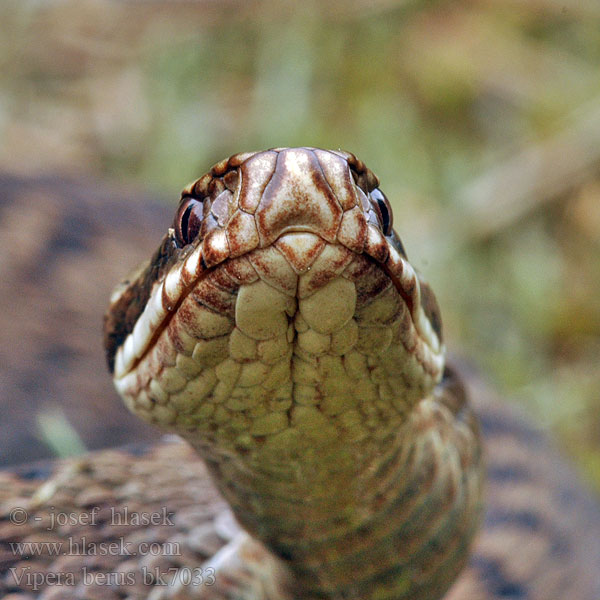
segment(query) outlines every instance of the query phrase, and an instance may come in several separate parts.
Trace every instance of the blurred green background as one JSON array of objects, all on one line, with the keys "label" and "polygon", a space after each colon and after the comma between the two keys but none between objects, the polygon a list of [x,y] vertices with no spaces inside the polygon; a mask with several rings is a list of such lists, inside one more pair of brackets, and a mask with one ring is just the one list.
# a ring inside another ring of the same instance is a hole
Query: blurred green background
[{"label": "blurred green background", "polygon": [[596,0],[358,0],[319,2],[215,1],[2,0],[0,8],[0,169],[24,174],[67,173],[133,183],[176,200],[181,186],[202,174],[214,162],[235,152],[284,145],[307,145],[352,150],[376,172],[395,208],[395,225],[414,263],[431,281],[441,303],[449,346],[475,362],[507,397],[519,403],[566,448],[600,491],[600,2]]}]

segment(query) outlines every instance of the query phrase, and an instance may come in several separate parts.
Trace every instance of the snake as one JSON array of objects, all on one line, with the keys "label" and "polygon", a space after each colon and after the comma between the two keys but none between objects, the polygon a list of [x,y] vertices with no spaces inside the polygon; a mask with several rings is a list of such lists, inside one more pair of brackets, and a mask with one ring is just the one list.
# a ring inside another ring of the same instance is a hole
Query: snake
[{"label": "snake", "polygon": [[238,154],[213,166],[210,172],[184,189],[174,222],[147,266],[115,291],[105,323],[105,347],[115,386],[129,409],[143,419],[181,435],[198,451],[242,526],[289,567],[295,594],[302,598],[409,599],[442,597],[463,566],[479,520],[483,474],[477,423],[455,374],[445,368],[440,312],[430,287],[411,265],[393,225],[392,208],[375,175],[351,153],[310,148],[281,148],[262,152]]},{"label": "snake", "polygon": [[[310,148],[282,148],[231,156],[184,190],[173,221],[152,257],[114,290],[104,322],[105,354],[116,388],[130,411],[164,431],[179,434],[158,443],[97,452],[85,456],[0,471],[0,593],[11,600],[71,598],[185,599],[190,598],[254,600],[423,598],[457,600],[600,598],[600,520],[597,507],[542,434],[513,412],[459,359],[446,360],[440,312],[431,288],[410,262],[394,226],[391,207],[374,174],[351,153]],[[56,261],[104,234],[107,214],[96,206],[88,184],[77,186],[49,181],[29,186],[21,181],[10,185],[37,201],[29,213],[17,202],[28,223],[48,223],[48,214],[62,215],[56,205],[34,218],[51,189],[67,216],[80,215],[77,243],[52,244]],[[124,263],[139,255],[142,231],[162,209],[133,202],[126,191],[120,201],[110,200],[120,216],[109,219]],[[10,544],[41,541],[87,550],[27,554]],[[95,287],[109,276],[96,267],[78,285]],[[131,521],[130,513],[160,517],[157,522]],[[102,376],[91,371],[87,378],[93,387]],[[148,544],[161,546],[159,555],[147,552]],[[99,552],[116,544],[120,552]]]}]

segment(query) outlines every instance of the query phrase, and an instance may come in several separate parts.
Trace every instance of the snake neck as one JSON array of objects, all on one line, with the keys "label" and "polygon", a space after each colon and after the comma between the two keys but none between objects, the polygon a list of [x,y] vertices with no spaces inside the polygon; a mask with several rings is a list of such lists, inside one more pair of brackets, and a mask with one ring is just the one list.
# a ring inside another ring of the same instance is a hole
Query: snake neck
[{"label": "snake neck", "polygon": [[449,371],[430,397],[418,403],[407,420],[398,427],[384,425],[375,444],[347,443],[341,449],[335,438],[311,439],[311,448],[295,455],[289,451],[248,461],[242,457],[221,452],[192,437],[191,442],[205,459],[217,483],[242,525],[287,564],[293,575],[294,593],[303,598],[354,599],[434,599],[442,596],[465,564],[470,544],[479,522],[480,512],[481,475],[477,427],[454,375]]}]

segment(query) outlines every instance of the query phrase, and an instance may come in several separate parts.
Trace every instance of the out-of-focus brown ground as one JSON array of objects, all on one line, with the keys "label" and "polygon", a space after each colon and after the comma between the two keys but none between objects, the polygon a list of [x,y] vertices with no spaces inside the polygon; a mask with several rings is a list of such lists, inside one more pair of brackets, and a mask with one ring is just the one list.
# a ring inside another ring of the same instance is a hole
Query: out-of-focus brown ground
[{"label": "out-of-focus brown ground", "polygon": [[3,258],[0,268],[0,329],[3,333],[0,348],[0,396],[2,404],[0,465],[33,461],[52,452],[70,453],[89,448],[123,445],[133,441],[158,439],[159,434],[127,411],[114,390],[107,369],[101,342],[102,317],[114,282],[120,280],[125,263],[142,262],[152,250],[153,237],[159,237],[170,211],[149,197],[139,199],[132,188],[116,189],[86,179],[68,180],[50,176],[34,178],[0,175],[0,254]]},{"label": "out-of-focus brown ground", "polygon": [[[45,2],[6,0],[0,7],[0,169],[29,176],[65,173],[141,186],[176,200],[178,190],[215,161],[236,151],[282,145],[340,146],[356,153],[381,176],[384,189],[395,205],[396,225],[413,261],[429,277],[442,305],[448,341],[478,364],[507,396],[522,402],[533,418],[554,432],[593,482],[600,487],[600,83],[600,4],[592,0],[485,0],[280,3],[200,0],[196,2],[77,0]],[[25,225],[2,260],[14,260],[31,233]],[[18,396],[4,391],[0,399],[4,417],[19,403]],[[2,333],[2,356],[14,356],[15,336]],[[132,266],[126,258],[110,265],[117,279]],[[36,198],[23,199],[25,213]],[[51,443],[60,450],[61,435]]]}]

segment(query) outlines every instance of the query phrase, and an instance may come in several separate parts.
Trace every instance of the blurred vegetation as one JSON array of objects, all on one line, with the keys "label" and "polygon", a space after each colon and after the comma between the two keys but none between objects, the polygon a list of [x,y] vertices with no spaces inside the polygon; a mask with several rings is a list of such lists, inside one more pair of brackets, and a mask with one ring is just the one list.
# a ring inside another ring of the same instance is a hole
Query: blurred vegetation
[{"label": "blurred vegetation", "polygon": [[25,173],[76,173],[134,182],[176,198],[180,188],[217,160],[237,151],[284,145],[310,145],[353,150],[379,175],[395,209],[395,225],[417,267],[429,277],[440,299],[450,346],[476,362],[508,396],[521,402],[537,421],[554,432],[600,490],[600,3],[596,0],[357,0],[321,2],[215,1],[3,0],[0,9],[0,168]]}]

